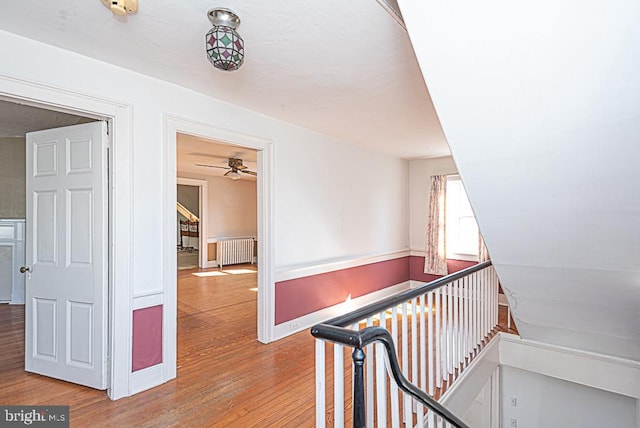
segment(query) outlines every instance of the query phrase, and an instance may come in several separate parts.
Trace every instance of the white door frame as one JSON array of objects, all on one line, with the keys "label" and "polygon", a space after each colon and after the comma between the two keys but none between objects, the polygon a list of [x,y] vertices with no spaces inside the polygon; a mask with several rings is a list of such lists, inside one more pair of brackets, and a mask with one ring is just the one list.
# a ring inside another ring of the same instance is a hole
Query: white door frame
[{"label": "white door frame", "polygon": [[175,250],[176,196],[176,156],[177,134],[181,133],[214,140],[218,143],[225,143],[257,150],[257,206],[258,258],[260,265],[258,272],[258,341],[265,343],[274,341],[275,299],[274,272],[274,241],[273,237],[274,225],[274,200],[273,195],[274,163],[273,144],[270,140],[177,117],[165,115],[163,119],[164,125],[164,213],[164,268],[163,278],[165,298],[163,308],[163,342],[164,380],[176,378],[177,350],[177,254]]},{"label": "white door frame", "polygon": [[192,179],[177,177],[176,182],[181,185],[198,186],[199,194],[199,240],[199,267],[204,268],[209,267],[208,256],[208,193],[208,184],[206,180]]},{"label": "white door frame", "polygon": [[108,350],[109,386],[107,393],[112,400],[130,395],[129,383],[131,371],[132,350],[131,335],[132,330],[131,303],[131,268],[132,176],[131,166],[132,152],[132,106],[126,103],[79,93],[64,89],[19,79],[0,74],[0,99],[34,106],[108,121],[110,128],[110,167],[109,188],[110,192],[109,209],[110,234],[109,239],[109,291],[108,295],[109,327]]}]

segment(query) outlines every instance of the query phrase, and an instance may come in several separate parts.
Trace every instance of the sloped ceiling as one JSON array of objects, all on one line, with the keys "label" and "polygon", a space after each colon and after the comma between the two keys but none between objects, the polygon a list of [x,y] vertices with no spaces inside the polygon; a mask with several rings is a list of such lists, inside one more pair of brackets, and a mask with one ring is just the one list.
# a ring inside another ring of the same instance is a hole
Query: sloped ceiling
[{"label": "sloped ceiling", "polygon": [[[183,86],[282,120],[308,128],[339,139],[405,158],[448,155],[449,151],[406,32],[392,12],[395,2],[381,2],[385,7],[373,0],[284,1],[228,0],[224,4],[200,0],[178,2],[174,0],[139,0],[139,13],[118,19],[98,0],[82,1],[62,0],[50,1],[22,0],[3,3],[0,18],[0,29],[66,49]],[[215,6],[223,6],[236,12],[242,21],[238,30],[245,41],[246,53],[244,66],[234,73],[215,70],[206,59],[204,36],[211,26],[205,14]]]},{"label": "sloped ceiling", "polygon": [[439,116],[493,260],[510,301],[518,328],[524,338],[640,361],[640,123],[640,3],[631,0],[589,3],[570,1],[514,2],[510,0],[471,2],[400,0],[400,7]]},{"label": "sloped ceiling", "polygon": [[27,105],[18,104],[11,102],[4,101],[0,99],[0,137],[24,137],[27,132],[37,131],[47,129],[90,122],[96,119],[87,118],[55,111],[47,110]]}]

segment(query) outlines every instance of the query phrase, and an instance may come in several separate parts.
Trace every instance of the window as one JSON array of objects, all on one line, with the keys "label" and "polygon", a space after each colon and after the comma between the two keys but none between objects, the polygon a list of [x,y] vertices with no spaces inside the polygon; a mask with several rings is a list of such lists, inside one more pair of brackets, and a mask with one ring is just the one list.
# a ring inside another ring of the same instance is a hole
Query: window
[{"label": "window", "polygon": [[477,223],[462,182],[459,176],[447,176],[446,193],[446,236],[447,258],[454,259],[476,261],[478,260],[479,233]]}]

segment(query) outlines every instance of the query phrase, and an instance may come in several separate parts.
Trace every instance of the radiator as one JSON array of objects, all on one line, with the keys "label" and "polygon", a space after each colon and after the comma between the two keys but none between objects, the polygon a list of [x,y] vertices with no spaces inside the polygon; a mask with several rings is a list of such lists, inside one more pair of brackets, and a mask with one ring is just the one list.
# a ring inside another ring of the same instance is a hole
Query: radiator
[{"label": "radiator", "polygon": [[220,269],[224,265],[243,263],[253,263],[254,243],[254,238],[241,238],[239,239],[235,239],[217,240],[217,256],[216,260]]}]

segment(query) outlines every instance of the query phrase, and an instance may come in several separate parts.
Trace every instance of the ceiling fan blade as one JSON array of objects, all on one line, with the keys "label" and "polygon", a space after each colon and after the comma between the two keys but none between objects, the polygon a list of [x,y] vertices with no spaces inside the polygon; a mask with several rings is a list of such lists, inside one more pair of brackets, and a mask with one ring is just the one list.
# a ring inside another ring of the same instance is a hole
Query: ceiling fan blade
[{"label": "ceiling fan blade", "polygon": [[230,170],[226,172],[223,176],[225,176],[225,177],[229,175],[229,174],[233,172],[234,171]]},{"label": "ceiling fan blade", "polygon": [[194,164],[197,166],[212,168],[216,168],[229,170],[232,168],[226,167],[213,165],[203,164]]},{"label": "ceiling fan blade", "polygon": [[240,172],[250,175],[255,176],[259,175],[256,172],[248,170],[240,170]]},{"label": "ceiling fan blade", "polygon": [[188,155],[202,157],[206,157],[222,159],[228,159],[228,157],[226,156],[219,155],[206,153],[196,152],[190,152],[192,153],[188,153]]}]

